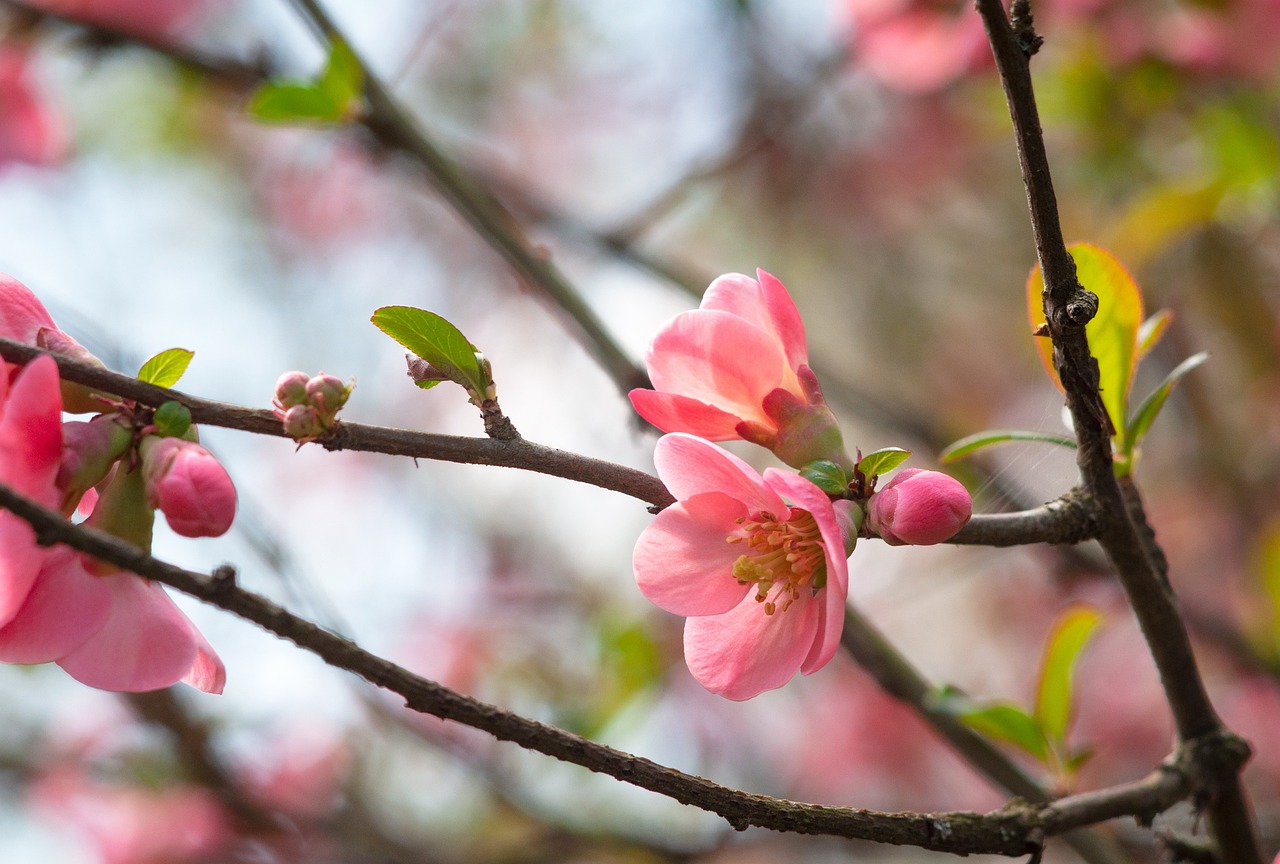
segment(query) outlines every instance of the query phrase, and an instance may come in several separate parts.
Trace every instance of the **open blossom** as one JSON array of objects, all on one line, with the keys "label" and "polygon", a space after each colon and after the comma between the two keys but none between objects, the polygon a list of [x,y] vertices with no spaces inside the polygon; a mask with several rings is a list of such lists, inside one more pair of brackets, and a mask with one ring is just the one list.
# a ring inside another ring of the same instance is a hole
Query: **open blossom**
[{"label": "open blossom", "polygon": [[868,525],[890,545],[930,545],[940,543],[950,538],[970,520],[972,509],[972,498],[961,483],[948,475],[933,471],[907,469],[897,474],[870,498]]},{"label": "open blossom", "polygon": [[[0,273],[0,336],[84,361],[99,364],[101,362],[71,337],[59,329],[40,300],[22,283],[10,276]],[[88,388],[67,381],[60,384],[63,400],[62,409],[72,413],[79,413],[101,410],[103,404],[96,399]]]},{"label": "open blossom", "polygon": [[[38,547],[31,527],[6,511],[0,514],[0,662],[29,664],[55,661],[81,682],[107,690],[134,691],[158,689],[181,680],[208,692],[220,692],[226,677],[221,662],[206,641],[159,585],[125,572],[89,573],[83,556],[66,546]],[[61,405],[56,364],[49,357],[39,357],[18,373],[12,383],[0,374],[0,481],[50,509],[58,507],[64,494],[56,485],[62,454]]]},{"label": "open blossom", "polygon": [[785,684],[798,671],[808,675],[828,663],[838,646],[848,585],[846,537],[847,508],[838,511],[823,491],[799,475],[767,468],[763,478],[742,460],[698,437],[671,433],[658,441],[655,458],[658,474],[678,501],[658,514],[639,539],[632,558],[637,584],[648,599],[667,611],[688,617],[684,633],[685,659],[692,674],[707,690],[740,701]]},{"label": "open blossom", "polygon": [[757,270],[758,281],[741,274],[721,275],[707,290],[698,309],[679,314],[661,328],[648,349],[647,368],[655,390],[634,389],[629,395],[637,413],[665,432],[687,432],[712,441],[743,439],[769,448],[785,462],[797,468],[818,458],[846,463],[840,431],[822,396],[820,386],[808,364],[806,337],[800,316],[784,285],[766,271]]}]

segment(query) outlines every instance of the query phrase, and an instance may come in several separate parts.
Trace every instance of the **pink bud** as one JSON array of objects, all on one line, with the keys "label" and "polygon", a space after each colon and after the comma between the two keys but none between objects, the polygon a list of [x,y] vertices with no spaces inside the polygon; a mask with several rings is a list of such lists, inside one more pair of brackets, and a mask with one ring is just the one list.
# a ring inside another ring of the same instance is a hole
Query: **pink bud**
[{"label": "pink bud", "polygon": [[63,426],[63,446],[56,484],[63,493],[62,510],[68,513],[89,489],[103,480],[115,462],[127,449],[132,439],[131,430],[113,414],[102,414],[89,421],[68,421]]},{"label": "pink bud", "polygon": [[332,420],[336,414],[345,404],[355,384],[349,384],[334,376],[321,373],[308,381],[306,387],[306,393],[311,402],[323,416]]},{"label": "pink bud", "polygon": [[281,417],[285,434],[292,438],[300,443],[306,443],[314,440],[326,431],[319,418],[316,409],[306,404],[290,407]]},{"label": "pink bud", "polygon": [[309,378],[306,374],[300,371],[285,372],[278,380],[275,389],[275,401],[278,408],[283,410],[307,403],[307,385]]},{"label": "pink bud", "polygon": [[179,438],[149,436],[143,440],[141,447],[143,479],[149,504],[163,511],[171,528],[177,533],[187,537],[220,536],[231,526],[236,510],[236,491],[225,470],[212,454],[199,445]]},{"label": "pink bud", "polygon": [[946,541],[970,520],[972,509],[972,500],[965,487],[953,478],[940,472],[909,469],[898,474],[870,498],[870,527],[890,545],[931,545]]}]

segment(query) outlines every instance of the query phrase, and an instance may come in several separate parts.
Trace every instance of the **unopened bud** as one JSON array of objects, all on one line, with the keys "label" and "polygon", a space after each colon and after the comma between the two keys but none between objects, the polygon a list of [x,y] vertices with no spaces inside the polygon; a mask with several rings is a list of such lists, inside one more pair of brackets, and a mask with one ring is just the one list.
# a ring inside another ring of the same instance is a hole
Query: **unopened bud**
[{"label": "unopened bud", "polygon": [[236,493],[230,477],[215,457],[200,445],[178,438],[149,436],[141,443],[142,473],[148,503],[163,512],[171,528],[177,533],[187,537],[220,536],[230,527],[236,513]]},{"label": "unopened bud", "polygon": [[963,485],[953,478],[940,472],[909,469],[898,474],[870,498],[869,526],[890,545],[932,545],[949,539],[970,520],[973,500]]},{"label": "unopened bud", "polygon": [[275,389],[275,403],[278,408],[284,410],[307,403],[307,386],[309,378],[306,374],[300,371],[285,372],[278,380]]},{"label": "unopened bud", "polygon": [[113,414],[104,414],[87,421],[69,421],[63,425],[62,452],[56,484],[63,494],[61,505],[64,513],[69,513],[86,491],[101,482],[107,475],[112,465],[124,454],[132,438],[130,430]]}]

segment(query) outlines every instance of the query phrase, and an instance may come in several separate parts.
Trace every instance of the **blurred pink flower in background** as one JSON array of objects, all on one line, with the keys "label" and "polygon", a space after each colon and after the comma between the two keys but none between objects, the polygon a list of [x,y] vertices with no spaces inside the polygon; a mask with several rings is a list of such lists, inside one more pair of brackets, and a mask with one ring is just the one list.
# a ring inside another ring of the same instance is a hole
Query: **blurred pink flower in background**
[{"label": "blurred pink flower in background", "polygon": [[215,4],[216,0],[30,0],[30,5],[72,19],[162,41],[182,35],[198,24]]},{"label": "blurred pink flower in background", "polygon": [[654,390],[634,389],[629,395],[637,413],[665,432],[687,432],[712,441],[743,439],[767,447],[795,468],[820,457],[846,463],[839,428],[825,404],[816,378],[809,367],[805,331],[798,311],[783,284],[764,270],[757,270],[758,281],[738,273],[718,277],[706,290],[698,309],[679,314],[661,328],[647,351],[647,366]]},{"label": "blurred pink flower in background", "polygon": [[897,474],[870,498],[868,525],[890,545],[933,545],[947,540],[969,521],[972,511],[972,499],[965,487],[957,480],[940,472],[917,469],[906,469]]},{"label": "blurred pink flower in background", "polygon": [[10,163],[23,163],[40,166],[52,165],[65,159],[68,148],[67,133],[61,117],[51,108],[32,81],[29,50],[23,46],[0,44],[0,168]]},{"label": "blurred pink flower in background", "polygon": [[685,434],[668,434],[658,441],[654,457],[659,475],[678,501],[658,514],[638,539],[632,560],[638,585],[647,598],[670,613],[689,617],[684,630],[685,659],[693,676],[710,691],[741,701],[785,684],[799,671],[808,675],[828,663],[838,646],[848,585],[846,533],[829,498],[806,478],[769,468],[762,477],[741,459],[701,439]]},{"label": "blurred pink flower in background", "polygon": [[59,820],[70,822],[82,833],[97,853],[100,864],[175,864],[203,860],[223,847],[233,839],[232,825],[213,793],[204,789],[187,786],[152,789],[129,786],[114,786],[95,781],[72,769],[58,769],[41,778],[30,793],[37,806]]},{"label": "blurred pink flower in background", "polygon": [[907,93],[918,94],[940,90],[970,72],[990,64],[991,56],[981,21],[970,3],[955,3],[951,8],[917,0],[847,0],[845,7],[852,29],[852,56],[856,65],[890,88]]}]

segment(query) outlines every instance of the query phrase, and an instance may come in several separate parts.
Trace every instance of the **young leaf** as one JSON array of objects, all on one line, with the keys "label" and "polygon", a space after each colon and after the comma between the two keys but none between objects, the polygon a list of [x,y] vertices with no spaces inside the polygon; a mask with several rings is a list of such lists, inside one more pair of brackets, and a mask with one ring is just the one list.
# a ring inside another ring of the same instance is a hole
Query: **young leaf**
[{"label": "young leaf", "polygon": [[188,367],[194,354],[190,349],[172,348],[156,354],[145,362],[138,371],[137,379],[161,387],[170,388],[180,380]]},{"label": "young leaf", "polygon": [[829,495],[843,495],[848,491],[849,479],[842,467],[830,460],[815,460],[805,465],[799,473]]},{"label": "young leaf", "polygon": [[1023,441],[1049,443],[1074,449],[1077,443],[1065,436],[1038,432],[1014,430],[987,430],[960,439],[945,448],[939,455],[939,462],[946,463],[956,461],[990,445],[1014,441]]},{"label": "young leaf", "polygon": [[352,103],[358,99],[362,93],[364,75],[358,59],[346,42],[340,39],[334,39],[331,44],[329,56],[324,70],[317,84],[318,88],[338,110],[340,118],[346,114]]},{"label": "young leaf", "polygon": [[290,82],[267,82],[258,88],[250,99],[247,112],[256,119],[265,122],[290,123],[301,121],[335,122],[341,119],[343,107],[334,101],[331,96],[314,84]]},{"label": "young leaf", "polygon": [[1206,361],[1210,355],[1206,352],[1200,352],[1186,359],[1171,371],[1152,393],[1147,396],[1136,410],[1129,422],[1126,440],[1125,455],[1131,457],[1139,442],[1147,432],[1164,405],[1172,389],[1183,376]]},{"label": "young leaf", "polygon": [[[1077,266],[1077,275],[1081,285],[1099,297],[1098,314],[1087,325],[1086,332],[1091,352],[1099,363],[1101,397],[1118,435],[1124,439],[1127,401],[1137,357],[1138,330],[1143,319],[1142,296],[1138,285],[1119,261],[1108,252],[1090,244],[1073,244],[1069,250]],[[1045,323],[1041,293],[1043,285],[1040,269],[1036,264],[1027,281],[1028,312],[1033,329]],[[1052,364],[1052,348],[1048,339],[1036,339],[1043,363],[1056,384],[1061,387]]]},{"label": "young leaf", "polygon": [[440,316],[425,310],[403,306],[390,306],[377,309],[371,319],[373,324],[408,350],[429,363],[438,372],[466,389],[474,398],[482,399],[489,383],[476,356],[477,350],[455,326]]},{"label": "young leaf", "polygon": [[1049,638],[1042,662],[1034,712],[1036,723],[1049,741],[1060,742],[1064,740],[1071,713],[1071,695],[1073,672],[1076,660],[1101,620],[1101,615],[1090,607],[1076,606],[1069,609],[1057,620]]},{"label": "young leaf", "polygon": [[1167,329],[1173,318],[1172,310],[1162,309],[1145,320],[1138,330],[1135,362],[1141,361],[1154,347]]},{"label": "young leaf", "polygon": [[1041,762],[1048,761],[1048,752],[1043,734],[1037,720],[1012,703],[996,703],[959,714],[956,718],[963,724],[991,738],[1004,741],[1018,747]]},{"label": "young leaf", "polygon": [[857,464],[857,468],[866,476],[870,477],[886,473],[901,465],[911,455],[911,451],[895,447],[889,447],[876,450],[863,456]]}]

